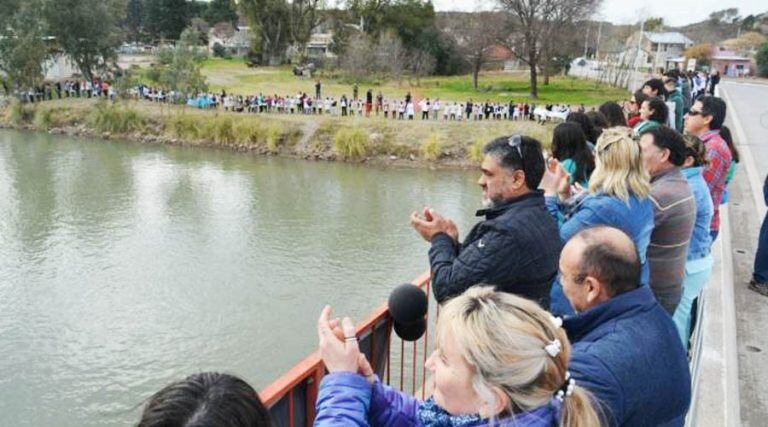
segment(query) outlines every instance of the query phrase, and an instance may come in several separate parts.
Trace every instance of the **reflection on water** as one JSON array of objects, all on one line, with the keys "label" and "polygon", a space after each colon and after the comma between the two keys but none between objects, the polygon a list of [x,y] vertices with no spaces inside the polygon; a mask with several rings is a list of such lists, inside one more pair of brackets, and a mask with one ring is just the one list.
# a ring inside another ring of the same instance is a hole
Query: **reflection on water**
[{"label": "reflection on water", "polygon": [[465,233],[473,223],[479,197],[473,172],[383,169],[362,166],[252,157],[223,152],[171,147],[155,147],[1,131],[0,136],[0,373],[0,425],[111,425],[135,423],[142,401],[169,381],[200,370],[232,371],[260,388],[312,350],[315,344],[314,321],[324,303],[334,304],[337,313],[360,317],[383,301],[393,285],[411,279],[427,267],[427,245],[408,227],[408,213],[427,204],[454,218]]}]

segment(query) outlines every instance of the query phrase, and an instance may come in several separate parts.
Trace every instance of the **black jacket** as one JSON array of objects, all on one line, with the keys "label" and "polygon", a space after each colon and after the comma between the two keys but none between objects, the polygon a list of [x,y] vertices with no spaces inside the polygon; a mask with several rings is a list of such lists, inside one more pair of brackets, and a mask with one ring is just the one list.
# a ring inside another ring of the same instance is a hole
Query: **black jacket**
[{"label": "black jacket", "polygon": [[548,309],[551,285],[556,276],[561,245],[557,224],[546,209],[542,192],[537,190],[496,207],[478,211],[477,216],[485,216],[486,220],[475,225],[461,245],[456,244],[448,235],[441,233],[433,237],[429,254],[432,278],[432,289],[439,303],[460,294],[470,287],[481,283],[495,285],[498,290],[512,293],[536,301],[544,308]]}]

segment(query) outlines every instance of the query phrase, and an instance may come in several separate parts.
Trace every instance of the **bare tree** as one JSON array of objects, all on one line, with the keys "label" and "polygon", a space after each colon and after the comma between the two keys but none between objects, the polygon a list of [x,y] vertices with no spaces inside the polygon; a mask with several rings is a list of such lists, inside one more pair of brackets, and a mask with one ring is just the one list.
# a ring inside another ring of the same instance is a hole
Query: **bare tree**
[{"label": "bare tree", "polygon": [[537,76],[542,54],[546,50],[545,46],[559,29],[566,23],[571,23],[585,20],[597,7],[601,0],[497,0],[502,9],[507,12],[519,33],[519,37],[510,38],[509,44],[516,56],[528,65],[530,73],[530,95],[533,99],[538,97]]},{"label": "bare tree", "polygon": [[288,11],[288,25],[290,37],[292,42],[296,47],[298,51],[303,53],[313,31],[317,27],[320,22],[320,15],[317,10],[324,8],[325,0],[293,0],[289,2]]},{"label": "bare tree", "polygon": [[473,75],[473,87],[477,91],[479,74],[484,64],[488,61],[491,48],[501,43],[506,37],[509,32],[509,22],[506,15],[495,12],[478,12],[472,13],[453,14],[442,22],[441,27],[443,34],[452,39],[456,45],[463,59],[471,66]]}]

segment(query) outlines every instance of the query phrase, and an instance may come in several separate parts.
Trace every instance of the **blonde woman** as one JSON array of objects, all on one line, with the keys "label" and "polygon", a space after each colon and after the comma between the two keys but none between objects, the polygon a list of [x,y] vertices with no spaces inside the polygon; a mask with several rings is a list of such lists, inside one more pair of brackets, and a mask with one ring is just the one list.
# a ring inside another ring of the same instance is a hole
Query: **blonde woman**
[{"label": "blonde woman", "polygon": [[330,320],[330,306],[324,309],[319,320],[320,351],[329,373],[322,381],[318,397],[315,426],[422,426],[435,427],[464,426],[581,427],[600,425],[588,393],[574,382],[567,370],[571,347],[565,332],[557,321],[535,303],[508,293],[496,292],[491,287],[475,286],[442,306],[437,326],[435,350],[426,362],[434,381],[434,395],[424,402],[417,401],[413,396],[384,385],[372,373],[371,367],[359,351],[352,322],[347,317],[340,323]]},{"label": "blonde woman", "polygon": [[[650,192],[650,179],[642,164],[639,145],[631,138],[630,128],[617,127],[606,129],[597,141],[595,152],[595,168],[590,178],[588,189],[573,197],[569,181],[569,176],[554,158],[549,160],[541,186],[545,193],[545,200],[548,210],[559,221],[561,241],[565,242],[578,232],[586,228],[598,225],[604,225],[618,228],[630,236],[638,249],[642,265],[642,284],[648,284],[649,272],[646,260],[646,254],[654,224],[653,206],[648,196]],[[563,293],[558,279],[552,287],[550,311],[558,315],[573,314],[573,309]]]}]

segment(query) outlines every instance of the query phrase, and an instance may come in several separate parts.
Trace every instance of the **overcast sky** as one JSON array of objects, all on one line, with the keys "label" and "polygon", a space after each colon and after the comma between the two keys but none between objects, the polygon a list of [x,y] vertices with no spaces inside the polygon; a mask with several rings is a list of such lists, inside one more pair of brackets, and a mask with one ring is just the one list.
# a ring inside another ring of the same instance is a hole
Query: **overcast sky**
[{"label": "overcast sky", "polygon": [[[600,16],[610,22],[620,24],[636,23],[641,15],[652,16],[663,16],[666,24],[678,26],[700,21],[708,17],[711,12],[737,6],[742,16],[760,13],[768,11],[768,3],[764,0],[643,0],[639,1],[625,0],[604,0]],[[478,9],[493,9],[497,3],[493,0],[432,0],[435,7],[438,11],[455,10],[472,11]]]}]

